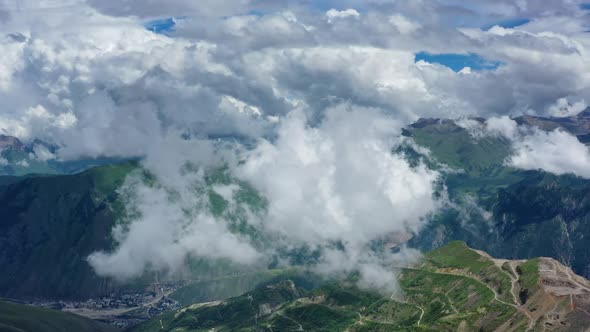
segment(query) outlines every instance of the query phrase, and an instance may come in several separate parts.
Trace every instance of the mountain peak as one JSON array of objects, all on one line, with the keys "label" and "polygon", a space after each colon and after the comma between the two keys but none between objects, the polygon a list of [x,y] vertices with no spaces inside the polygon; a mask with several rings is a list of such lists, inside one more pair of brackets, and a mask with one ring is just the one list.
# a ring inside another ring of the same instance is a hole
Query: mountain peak
[{"label": "mountain peak", "polygon": [[17,138],[12,136],[8,136],[0,134],[0,150],[8,149],[12,149],[20,151],[24,151],[24,144]]}]

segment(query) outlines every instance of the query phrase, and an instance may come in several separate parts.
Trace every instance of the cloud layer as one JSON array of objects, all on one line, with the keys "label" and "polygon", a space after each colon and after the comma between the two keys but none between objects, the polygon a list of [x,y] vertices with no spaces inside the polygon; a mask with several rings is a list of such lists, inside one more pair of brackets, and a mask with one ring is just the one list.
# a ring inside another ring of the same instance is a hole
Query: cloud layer
[{"label": "cloud layer", "polygon": [[[121,192],[127,207],[127,218],[113,233],[118,247],[111,253],[101,252],[91,255],[88,260],[99,274],[124,279],[140,276],[146,269],[176,273],[184,268],[189,257],[206,257],[212,259],[223,259],[239,264],[265,266],[278,251],[300,248],[320,252],[319,263],[311,266],[319,273],[340,276],[356,271],[360,272],[362,284],[393,292],[396,287],[392,273],[376,277],[395,261],[404,263],[419,256],[415,252],[406,250],[396,256],[382,257],[387,248],[382,252],[371,247],[375,241],[394,242],[396,238],[419,231],[430,214],[435,212],[440,204],[436,199],[435,187],[440,174],[421,165],[412,168],[406,160],[391,152],[401,141],[399,135],[402,125],[377,110],[352,108],[349,104],[327,110],[325,117],[318,126],[311,126],[303,111],[295,111],[280,120],[275,141],[261,140],[253,150],[234,149],[236,145],[214,146],[207,140],[195,146],[195,141],[179,142],[171,142],[169,152],[156,160],[147,159],[144,165],[153,172],[158,185],[146,183],[138,176],[130,177]],[[207,172],[224,162],[238,179],[246,181],[268,202],[261,211],[256,211],[241,198],[245,193],[238,182],[212,184],[207,182]],[[221,197],[229,213],[215,214],[210,190]],[[241,229],[253,229],[258,235],[253,238],[246,232],[231,231],[231,224],[235,225],[236,215]],[[262,237],[273,240],[259,242]]]},{"label": "cloud layer", "polygon": [[[267,255],[248,239],[229,230],[225,219],[208,212],[208,200],[196,188],[205,186],[204,169],[225,162],[240,179],[249,182],[269,200],[267,213],[247,220],[252,225],[282,239],[282,244],[320,246],[341,242],[345,250],[327,251],[322,258],[327,271],[338,262],[349,269],[357,268],[367,276],[379,275],[384,261],[365,250],[369,242],[396,232],[418,231],[425,217],[439,206],[433,196],[437,174],[421,166],[413,167],[390,151],[399,143],[400,128],[420,117],[496,117],[487,123],[487,132],[513,139],[516,152],[510,162],[516,167],[545,169],[558,174],[570,172],[587,177],[588,150],[565,133],[520,132],[507,116],[527,114],[564,116],[574,113],[590,100],[589,14],[576,0],[470,1],[439,0],[433,1],[357,0],[335,1],[240,0],[199,2],[179,0],[165,1],[26,0],[0,2],[0,57],[0,133],[31,141],[37,138],[59,147],[54,155],[38,151],[45,158],[75,159],[84,156],[144,156],[144,167],[158,179],[160,186],[150,186],[130,179],[126,189],[130,225],[114,230],[119,245],[114,253],[96,253],[89,260],[100,274],[127,277],[138,275],[145,268],[175,270],[190,254],[254,264]],[[500,66],[454,70],[444,65],[415,60],[418,53],[472,55]],[[146,29],[153,20],[170,18],[176,24],[163,35]],[[216,191],[231,202],[234,188],[218,187]],[[366,284],[389,283],[368,277]]]},{"label": "cloud layer", "polygon": [[[4,57],[0,68],[0,98],[4,101],[0,121],[1,132],[25,139],[41,138],[61,146],[60,157],[145,154],[145,143],[160,137],[171,128],[188,131],[204,136],[236,136],[257,137],[268,135],[275,118],[301,108],[313,118],[319,117],[326,108],[345,102],[360,107],[379,108],[406,124],[420,117],[445,117],[529,114],[556,114],[565,97],[580,103],[589,99],[590,86],[588,47],[588,16],[575,1],[500,3],[476,2],[469,5],[448,1],[418,2],[411,4],[395,1],[340,2],[333,8],[304,2],[260,1],[235,1],[194,5],[187,1],[110,3],[60,0],[48,2],[23,1],[3,4],[4,18],[0,23],[7,34],[0,37]],[[498,69],[479,71],[466,69],[457,73],[442,65],[413,60],[419,51],[434,53],[476,53],[489,60],[503,63]],[[173,31],[167,36],[148,31],[143,25],[150,20],[163,15],[179,17]],[[530,22],[514,28],[488,27],[516,17],[526,17]]]}]

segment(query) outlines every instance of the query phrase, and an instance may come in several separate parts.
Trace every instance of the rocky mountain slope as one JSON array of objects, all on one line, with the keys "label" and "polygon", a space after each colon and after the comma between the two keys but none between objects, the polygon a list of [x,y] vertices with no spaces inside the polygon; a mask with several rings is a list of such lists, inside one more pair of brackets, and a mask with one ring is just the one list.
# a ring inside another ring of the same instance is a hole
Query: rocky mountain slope
[{"label": "rocky mountain slope", "polygon": [[[116,224],[125,222],[125,202],[118,191],[129,174],[135,172],[149,182],[149,176],[135,161],[99,167],[74,175],[33,175],[22,177],[0,176],[0,268],[0,297],[33,300],[78,300],[102,296],[126,286],[152,282],[156,276],[147,273],[143,277],[120,284],[111,279],[98,277],[86,259],[91,253],[103,250],[108,251],[113,248],[112,229]],[[218,262],[196,257],[188,262],[187,271],[188,275],[175,277],[196,278],[214,284],[222,277],[228,275],[240,277],[240,281],[224,294],[235,295],[251,288],[260,281],[274,277],[273,273],[260,273],[248,267],[237,267],[227,262]],[[224,170],[213,171],[208,177],[209,186],[208,191],[211,213],[218,216],[226,213],[227,202],[210,188],[213,184],[229,181]],[[230,229],[237,232],[251,232],[234,211],[226,219],[231,220]],[[257,204],[257,196],[244,190],[241,197],[250,204]],[[211,292],[216,295],[223,290]]]},{"label": "rocky mountain slope", "polygon": [[590,283],[553,259],[543,258],[516,261],[495,259],[485,253],[473,250],[461,242],[454,242],[446,246],[425,254],[422,265],[411,267],[392,267],[391,273],[396,273],[400,279],[401,290],[392,294],[379,293],[356,288],[354,275],[343,281],[331,283],[309,291],[290,280],[264,286],[240,296],[222,301],[195,304],[136,326],[132,331],[381,331],[581,331],[590,328]]},{"label": "rocky mountain slope", "polygon": [[111,230],[116,218],[111,205],[116,199],[116,190],[122,183],[129,172],[137,166],[133,164],[123,164],[95,169],[75,175],[62,176],[0,177],[0,265],[2,269],[0,276],[0,296],[23,299],[40,298],[72,298],[98,295],[108,291],[113,284],[110,280],[97,277],[86,261],[88,255],[98,249],[109,249],[111,245]]},{"label": "rocky mountain slope", "polygon": [[[435,217],[427,227],[411,241],[412,245],[427,250],[436,248],[452,240],[463,240],[473,247],[485,250],[496,256],[512,258],[529,258],[539,256],[553,257],[565,264],[573,267],[576,272],[586,277],[590,276],[590,253],[587,249],[590,245],[590,180],[570,175],[559,176],[540,171],[524,171],[507,166],[504,161],[511,155],[511,142],[502,137],[492,136],[476,139],[466,130],[451,120],[423,119],[406,129],[405,134],[420,146],[427,148],[431,153],[428,161],[435,168],[442,165],[461,172],[448,171],[441,168],[450,199],[456,204],[447,208]],[[588,111],[573,119],[541,119],[546,123],[558,125],[573,123],[578,125],[563,127],[582,135],[585,131]],[[537,122],[542,118],[535,118]]]},{"label": "rocky mountain slope", "polygon": [[519,125],[525,125],[534,126],[547,131],[551,131],[559,128],[569,132],[578,137],[579,140],[585,143],[589,143],[590,133],[590,107],[574,116],[557,118],[556,117],[546,118],[526,115],[518,117],[514,119]]},{"label": "rocky mountain slope", "polygon": [[[486,137],[475,141],[467,131],[450,120],[423,119],[406,129],[404,133],[419,145],[432,151],[427,161],[434,168],[440,168],[441,163],[464,172],[444,172],[444,184],[453,203],[433,218],[428,226],[410,240],[410,245],[428,251],[454,240],[463,240],[475,248],[485,250],[495,256],[519,259],[541,256],[552,257],[564,264],[572,266],[575,272],[586,277],[590,276],[590,207],[590,181],[569,175],[557,176],[539,171],[522,171],[505,166],[503,161],[511,152],[510,142],[500,137]],[[0,296],[23,298],[84,298],[103,295],[115,286],[111,280],[97,277],[86,261],[88,254],[98,250],[107,250],[112,247],[111,231],[124,207],[118,199],[117,190],[130,172],[138,169],[138,163],[131,162],[99,167],[73,175],[54,175],[0,176],[0,265],[4,271],[0,276]],[[584,136],[587,111],[573,119],[534,119],[558,125]],[[190,268],[206,274],[205,283],[223,284],[217,280],[229,270],[201,262]],[[255,285],[261,271],[239,271],[233,276],[250,275],[243,282],[244,287],[236,287],[225,295],[234,295]],[[224,198],[211,192],[211,212],[215,215],[224,214]],[[1,142],[12,152],[26,149],[16,140],[4,137]],[[242,220],[236,220],[230,228],[234,231],[256,233]],[[402,151],[410,158],[425,158],[409,146]],[[294,264],[298,265],[306,263],[306,257],[298,257]],[[216,181],[226,179],[227,175],[221,174]],[[204,298],[213,298],[202,292]],[[519,121],[532,121],[530,117]],[[190,299],[190,294],[182,298]]]}]

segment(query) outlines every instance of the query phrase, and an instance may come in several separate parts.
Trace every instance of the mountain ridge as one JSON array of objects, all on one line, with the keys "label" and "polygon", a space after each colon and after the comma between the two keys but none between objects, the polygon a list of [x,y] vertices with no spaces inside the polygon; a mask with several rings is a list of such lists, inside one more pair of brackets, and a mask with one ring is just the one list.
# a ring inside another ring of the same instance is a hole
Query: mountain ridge
[{"label": "mountain ridge", "polygon": [[[345,331],[452,331],[461,330],[530,331],[540,329],[552,331],[574,331],[590,328],[590,292],[588,280],[571,274],[568,269],[555,260],[542,258],[516,261],[496,259],[483,252],[469,248],[464,242],[458,241],[425,254],[423,263],[415,267],[402,267],[392,269],[399,277],[403,296],[383,296],[373,291],[356,288],[354,278],[326,284],[314,290],[299,289],[293,281],[289,280],[262,287],[238,297],[220,301],[195,304],[164,315],[129,330],[137,332],[166,331],[203,331],[213,329],[217,331]],[[567,279],[576,281],[568,285],[563,282]]]}]

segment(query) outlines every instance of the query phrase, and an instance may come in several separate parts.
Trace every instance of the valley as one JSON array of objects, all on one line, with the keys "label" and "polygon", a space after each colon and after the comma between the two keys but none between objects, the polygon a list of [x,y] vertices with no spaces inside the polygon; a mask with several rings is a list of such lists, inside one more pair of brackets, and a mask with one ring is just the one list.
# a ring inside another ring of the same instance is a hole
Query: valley
[{"label": "valley", "polygon": [[590,0],[345,0],[0,0],[0,332],[590,332]]},{"label": "valley", "polygon": [[[540,171],[523,171],[506,166],[503,161],[511,153],[506,141],[497,137],[474,140],[466,130],[449,120],[422,120],[406,129],[405,135],[432,153],[427,156],[415,151],[411,144],[397,151],[413,162],[421,159],[442,173],[451,204],[432,217],[427,226],[417,234],[391,234],[384,246],[396,247],[405,243],[427,252],[423,266],[391,267],[400,281],[404,297],[388,294],[389,302],[378,295],[354,288],[354,278],[329,286],[308,271],[316,254],[297,249],[281,251],[272,259],[291,261],[291,268],[235,266],[226,262],[195,259],[184,275],[170,276],[170,281],[154,286],[154,275],[149,273],[125,283],[95,274],[85,258],[94,251],[114,249],[111,230],[125,220],[126,207],[120,189],[129,175],[133,174],[151,184],[152,176],[135,161],[100,166],[73,175],[46,175],[0,176],[0,263],[10,268],[0,277],[0,295],[37,306],[54,308],[122,328],[136,327],[140,332],[155,319],[161,330],[180,324],[175,316],[216,309],[242,294],[275,282],[279,290],[290,280],[290,300],[266,303],[263,308],[248,309],[256,317],[254,326],[246,319],[240,324],[256,330],[262,326],[268,329],[317,330],[322,324],[304,321],[311,313],[333,318],[332,330],[360,331],[414,328],[441,330],[499,329],[509,331],[533,331],[540,328],[571,330],[590,319],[587,297],[590,289],[587,280],[590,257],[586,250],[590,233],[590,181],[570,175],[558,176]],[[228,220],[231,231],[255,239],[260,249],[272,242],[272,238],[245,222],[244,208],[259,211],[266,209],[265,200],[247,184],[232,177],[227,168],[210,170],[206,183],[211,214]],[[372,300],[366,303],[337,304],[328,298],[343,290]],[[239,187],[240,206],[236,207],[212,189],[219,185]],[[474,249],[467,249],[456,243],[448,245],[452,240],[462,240]],[[223,316],[216,324],[226,329]],[[255,295],[248,293],[247,300],[255,301]],[[548,240],[542,234],[553,234]]]}]

